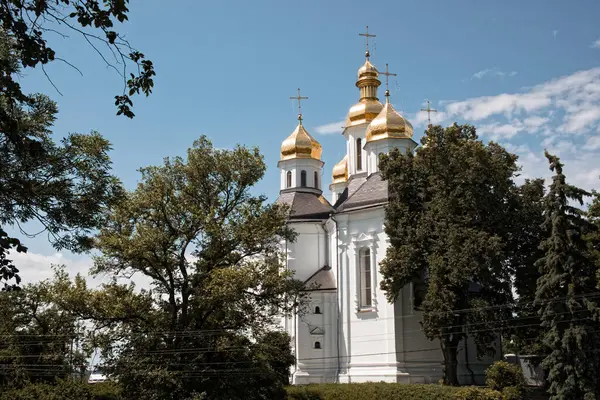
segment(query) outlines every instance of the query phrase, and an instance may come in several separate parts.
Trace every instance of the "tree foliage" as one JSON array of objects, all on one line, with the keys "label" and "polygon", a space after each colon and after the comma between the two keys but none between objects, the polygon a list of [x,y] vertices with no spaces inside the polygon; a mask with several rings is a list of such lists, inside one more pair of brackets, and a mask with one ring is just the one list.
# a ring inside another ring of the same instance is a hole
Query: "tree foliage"
[{"label": "tree foliage", "polygon": [[[134,48],[116,29],[116,25],[128,21],[128,0],[51,0],[0,0],[0,14],[3,34],[9,37],[13,44],[16,61],[25,68],[45,67],[50,62],[61,61],[71,65],[67,60],[57,55],[48,42],[48,36],[61,36],[64,40],[70,33],[81,35],[107,65],[116,71],[124,81],[123,93],[115,95],[117,114],[133,117],[131,96],[135,94],[150,94],[153,87],[154,67],[152,62],[146,59],[144,54]],[[0,91],[11,107],[24,103],[30,105],[36,100],[21,91],[21,87],[15,77],[15,63],[2,62],[0,66]],[[0,120],[7,120],[11,116],[0,107]],[[132,66],[136,73],[131,73]]]},{"label": "tree foliage", "polygon": [[549,191],[544,200],[544,228],[547,238],[542,242],[543,256],[537,262],[541,275],[537,282],[536,303],[539,310],[544,331],[544,343],[551,351],[542,363],[548,372],[549,393],[555,400],[580,399],[600,399],[600,327],[598,321],[598,301],[595,259],[583,235],[594,229],[581,210],[569,203],[576,202],[583,204],[584,197],[590,195],[586,191],[568,184],[558,157],[545,153],[554,174]]},{"label": "tree foliage", "polygon": [[0,329],[0,388],[14,387],[18,388],[30,383],[41,382],[53,383],[55,379],[69,377],[76,373],[83,374],[87,365],[85,358],[89,353],[78,342],[84,331],[76,316],[57,306],[54,300],[53,284],[47,280],[39,283],[27,285],[21,291],[8,291],[0,292],[0,313],[3,319]]},{"label": "tree foliage", "polygon": [[[0,96],[0,108],[3,115],[0,119],[0,278],[8,288],[15,286],[8,280],[14,278],[19,282],[17,267],[10,260],[9,251],[23,252],[27,249],[18,238],[9,237],[4,227],[11,226],[18,227],[25,236],[32,237],[22,228],[22,224],[33,220],[40,224],[55,248],[81,251],[91,248],[90,233],[101,224],[107,208],[120,198],[122,191],[119,180],[111,174],[111,162],[109,157],[110,143],[98,133],[82,134],[75,133],[67,135],[58,144],[53,140],[51,130],[57,114],[57,105],[46,96],[38,94],[29,96],[26,101],[16,102],[10,98],[10,93],[2,92]],[[14,73],[18,72],[14,41],[0,34],[0,63]]]},{"label": "tree foliage", "polygon": [[543,206],[543,198],[545,194],[544,183],[542,179],[526,180],[522,186],[516,188],[516,196],[514,200],[514,216],[510,222],[514,225],[512,245],[514,249],[512,253],[511,262],[514,273],[514,289],[518,297],[515,306],[514,312],[513,329],[511,333],[509,346],[510,351],[520,354],[535,354],[542,355],[547,353],[542,338],[544,331],[540,326],[540,316],[534,302],[537,281],[540,275],[536,262],[543,254],[540,244],[544,238],[545,232],[542,227],[544,219]]},{"label": "tree foliage", "polygon": [[212,399],[269,399],[284,398],[283,386],[292,361],[288,337],[271,332],[278,317],[291,311],[300,301],[302,284],[285,272],[278,253],[280,240],[295,237],[286,225],[286,208],[266,203],[265,196],[255,196],[249,191],[265,172],[265,164],[257,149],[238,147],[232,150],[216,150],[204,136],[188,151],[187,158],[167,158],[162,166],[142,168],[142,180],[136,190],[127,194],[126,199],[114,207],[107,223],[98,236],[95,245],[102,253],[95,261],[94,272],[127,279],[132,276],[143,276],[152,289],[136,291],[134,287],[114,282],[96,290],[87,288],[84,280],[66,281],[62,291],[63,305],[94,324],[94,341],[102,350],[103,372],[118,379],[126,396],[148,399],[186,399],[202,395]]},{"label": "tree foliage", "polygon": [[513,178],[518,170],[516,157],[495,143],[483,144],[477,137],[474,127],[454,125],[444,129],[438,126],[431,127],[423,140],[424,146],[415,154],[402,154],[396,150],[380,159],[382,177],[388,181],[390,197],[386,212],[385,229],[391,244],[381,265],[382,287],[389,301],[395,301],[407,283],[414,283],[416,296],[415,303],[421,305],[423,333],[431,340],[439,338],[445,361],[445,383],[457,385],[457,348],[466,335],[473,336],[478,348],[478,356],[493,353],[498,332],[508,325],[511,315],[509,306],[512,299],[510,279],[514,272],[511,261],[516,227],[512,224],[517,197]]}]

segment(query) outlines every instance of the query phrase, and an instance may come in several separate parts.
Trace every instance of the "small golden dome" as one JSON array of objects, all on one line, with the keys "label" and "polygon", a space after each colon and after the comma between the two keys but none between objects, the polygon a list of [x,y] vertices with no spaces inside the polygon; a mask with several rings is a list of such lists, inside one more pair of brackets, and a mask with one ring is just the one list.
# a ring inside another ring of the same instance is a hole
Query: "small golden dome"
[{"label": "small golden dome", "polygon": [[383,104],[377,100],[369,99],[363,99],[351,107],[348,113],[346,121],[346,126],[352,126],[364,123],[368,123],[378,116],[383,108]]},{"label": "small golden dome", "polygon": [[348,157],[346,154],[342,160],[333,167],[332,177],[333,179],[333,184],[346,182],[348,178]]},{"label": "small golden dome", "polygon": [[352,106],[349,111],[346,120],[346,126],[352,126],[371,122],[381,111],[384,105],[377,99],[377,89],[381,84],[378,78],[379,73],[376,67],[367,59],[363,65],[358,70],[358,78],[356,85],[360,90],[360,98],[359,102]]},{"label": "small golden dome", "polygon": [[[413,128],[410,122],[407,120],[396,111],[387,100],[385,105],[377,117],[371,121],[366,131],[366,141],[369,142],[389,138],[412,138],[413,134]],[[385,96],[389,96],[387,92]]]},{"label": "small golden dome", "polygon": [[299,124],[289,137],[282,142],[281,149],[281,160],[286,160],[298,158],[311,158],[320,160],[322,152],[322,145],[308,133],[302,124],[302,119],[299,115]]},{"label": "small golden dome", "polygon": [[365,63],[358,70],[358,79],[360,80],[361,78],[368,77],[372,77],[377,78],[379,74],[379,73],[376,67],[367,59]]}]

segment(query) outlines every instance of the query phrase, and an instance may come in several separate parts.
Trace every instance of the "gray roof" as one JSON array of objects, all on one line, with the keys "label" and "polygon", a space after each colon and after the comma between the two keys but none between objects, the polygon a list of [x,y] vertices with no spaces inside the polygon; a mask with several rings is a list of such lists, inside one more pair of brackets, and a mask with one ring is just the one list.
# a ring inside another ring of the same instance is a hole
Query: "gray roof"
[{"label": "gray roof", "polygon": [[325,266],[320,269],[305,281],[305,285],[309,291],[320,290],[327,290],[336,289],[336,283],[335,278],[329,266]]},{"label": "gray roof", "polygon": [[328,201],[320,194],[311,192],[293,191],[286,192],[282,191],[276,202],[280,204],[286,204],[290,206],[290,220],[305,219],[313,219],[318,220],[327,219],[334,209]]},{"label": "gray roof", "polygon": [[337,208],[336,211],[340,212],[378,204],[383,204],[388,202],[388,187],[387,182],[382,179],[379,173],[374,173],[367,178],[353,193],[349,191],[349,196],[342,204],[336,204]]}]

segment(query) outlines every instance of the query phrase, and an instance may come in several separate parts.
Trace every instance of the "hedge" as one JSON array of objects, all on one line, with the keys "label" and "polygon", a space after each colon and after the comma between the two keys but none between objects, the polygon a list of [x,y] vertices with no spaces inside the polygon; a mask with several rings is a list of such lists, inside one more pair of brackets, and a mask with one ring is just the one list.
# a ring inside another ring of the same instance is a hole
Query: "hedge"
[{"label": "hedge", "polygon": [[0,400],[123,400],[120,395],[120,391],[117,385],[110,383],[99,383],[91,385],[85,382],[79,382],[71,380],[64,380],[62,381],[57,381],[56,384],[30,384],[22,388],[0,391]]},{"label": "hedge", "polygon": [[400,400],[404,399],[417,400],[454,400],[458,388],[432,384],[407,384],[385,383],[355,383],[351,384],[320,384],[301,386],[292,386],[287,388],[289,400],[385,400],[389,399]]}]

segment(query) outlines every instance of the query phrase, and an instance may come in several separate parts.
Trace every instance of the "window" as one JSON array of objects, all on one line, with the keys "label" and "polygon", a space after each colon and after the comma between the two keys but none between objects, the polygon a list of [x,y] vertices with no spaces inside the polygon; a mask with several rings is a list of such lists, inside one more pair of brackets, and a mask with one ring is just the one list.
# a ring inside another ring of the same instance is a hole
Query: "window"
[{"label": "window", "polygon": [[317,340],[314,344],[314,348],[317,349],[321,349],[321,343],[318,341]]},{"label": "window", "polygon": [[321,307],[317,306],[315,308],[314,314],[321,314],[320,308]]},{"label": "window", "polygon": [[370,249],[366,248],[362,248],[359,253],[359,268],[360,274],[359,278],[360,288],[360,307],[370,307],[372,304],[371,294],[372,290],[371,281],[371,258]]},{"label": "window", "polygon": [[307,174],[305,170],[302,170],[301,173],[301,187],[306,187],[307,185]]},{"label": "window", "polygon": [[356,141],[356,170],[358,171],[362,170],[362,141],[359,137]]},{"label": "window", "polygon": [[290,171],[288,171],[286,175],[286,188],[290,188],[292,185],[292,172]]},{"label": "window", "polygon": [[316,170],[314,173],[314,186],[317,190],[319,188],[318,183],[318,173]]}]

